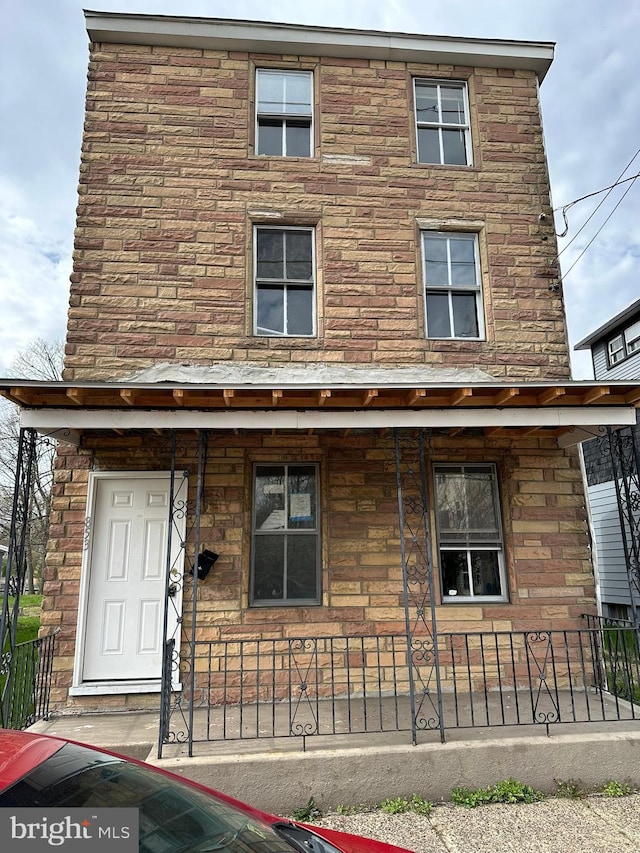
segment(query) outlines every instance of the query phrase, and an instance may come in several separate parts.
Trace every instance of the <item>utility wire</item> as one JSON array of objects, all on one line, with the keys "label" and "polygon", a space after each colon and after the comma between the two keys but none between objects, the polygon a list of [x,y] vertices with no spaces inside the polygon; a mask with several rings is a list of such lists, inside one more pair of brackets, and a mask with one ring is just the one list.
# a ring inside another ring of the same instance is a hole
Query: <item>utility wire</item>
[{"label": "utility wire", "polygon": [[602,224],[567,271],[562,276],[563,281],[576,265],[603,229],[634,185],[635,181],[640,177],[640,173],[627,180],[631,180],[632,182],[623,194]]},{"label": "utility wire", "polygon": [[599,194],[607,191],[607,195],[596,208],[582,227],[586,224],[605,200],[613,189],[621,184],[629,181],[633,181],[640,176],[640,173],[625,179],[621,178],[640,153],[639,148],[612,185],[585,195],[559,208],[555,208],[553,212],[561,210],[565,226],[564,232],[555,235],[560,238],[564,237],[568,233],[569,225],[567,218],[566,213],[570,208],[579,202]]},{"label": "utility wire", "polygon": [[[638,175],[622,180],[622,177],[640,153],[640,149],[638,149],[632,158],[622,171],[613,185],[583,198],[587,198],[596,195],[600,192],[606,192],[606,194],[568,243],[559,251],[555,260],[557,261],[564,251],[571,246],[571,245],[584,229],[600,208],[606,201],[615,188],[626,181],[633,180],[638,177]],[[565,211],[574,204],[583,199],[578,199],[563,208],[563,217]],[[568,223],[565,215],[564,219],[568,229]]]}]

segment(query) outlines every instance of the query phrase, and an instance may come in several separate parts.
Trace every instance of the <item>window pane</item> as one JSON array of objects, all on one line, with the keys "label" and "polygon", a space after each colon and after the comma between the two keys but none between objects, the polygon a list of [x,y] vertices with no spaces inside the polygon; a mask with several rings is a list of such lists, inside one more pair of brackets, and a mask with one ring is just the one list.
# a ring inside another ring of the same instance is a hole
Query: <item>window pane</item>
[{"label": "window pane", "polygon": [[255,530],[266,530],[283,529],[285,525],[285,475],[283,466],[260,466],[256,469],[255,492]]},{"label": "window pane", "polygon": [[499,565],[499,556],[497,551],[471,551],[471,557],[473,590],[475,595],[485,596],[502,594]]},{"label": "window pane", "polygon": [[290,529],[316,529],[316,519],[316,468],[312,466],[296,466],[290,465],[288,471],[288,497],[289,515],[288,524]]},{"label": "window pane", "polygon": [[258,136],[257,153],[262,155],[283,156],[283,121],[267,119],[259,119],[258,124]]},{"label": "window pane", "polygon": [[284,232],[268,230],[258,230],[257,235],[257,275],[258,279],[269,278],[281,280],[284,278]]},{"label": "window pane", "polygon": [[285,537],[281,535],[266,535],[264,536],[254,536],[254,600],[260,601],[284,599],[284,553]]},{"label": "window pane", "polygon": [[285,95],[283,108],[284,112],[296,114],[311,114],[311,75],[306,73],[283,73]]},{"label": "window pane", "polygon": [[448,294],[435,292],[427,292],[426,304],[427,322],[427,336],[434,338],[447,338],[451,337],[449,314],[449,305]]},{"label": "window pane", "polygon": [[258,100],[258,113],[279,113],[283,112],[284,95],[284,81],[282,73],[271,73],[263,71],[258,71],[257,76]]},{"label": "window pane", "polygon": [[494,475],[493,468],[486,466],[469,467],[465,469],[449,466],[436,469],[435,476],[437,517],[440,540],[449,542],[458,540],[475,541],[497,541],[500,537]]},{"label": "window pane", "polygon": [[313,293],[311,288],[297,288],[289,286],[287,292],[287,334],[292,335],[313,335]]},{"label": "window pane", "polygon": [[442,135],[444,156],[442,161],[446,164],[457,165],[467,165],[468,162],[466,153],[465,134],[463,130],[448,130],[442,129]]},{"label": "window pane", "polygon": [[312,279],[313,266],[312,265],[312,234],[308,231],[291,231],[286,233],[286,279],[308,280]]},{"label": "window pane", "polygon": [[447,252],[447,240],[434,237],[424,237],[423,245],[423,249],[425,257],[425,271],[427,284],[447,286],[450,284],[449,279],[449,270]]},{"label": "window pane", "polygon": [[441,550],[440,555],[441,569],[443,586],[442,593],[445,597],[454,595],[467,596],[471,593],[467,560],[467,550],[455,551]]},{"label": "window pane", "polygon": [[457,293],[455,291],[452,295],[452,302],[454,326],[454,337],[470,337],[475,338],[479,337],[479,331],[476,307],[476,296],[472,293]]},{"label": "window pane", "polygon": [[451,284],[454,286],[459,285],[468,286],[472,286],[476,284],[475,266],[475,238],[467,238],[451,237],[449,241],[451,260]]},{"label": "window pane", "polygon": [[440,130],[433,128],[424,128],[420,127],[417,132],[418,144],[418,160],[422,163],[430,163],[437,164],[441,163],[440,146],[439,136]]},{"label": "window pane", "polygon": [[295,536],[287,536],[287,598],[300,599],[317,599],[317,535],[297,535]]},{"label": "window pane", "polygon": [[257,295],[257,330],[258,334],[284,334],[284,289],[281,287],[272,287],[259,285]]},{"label": "window pane", "polygon": [[295,122],[288,120],[286,127],[286,152],[287,156],[309,157],[311,153],[310,148],[310,122]]},{"label": "window pane", "polygon": [[416,112],[418,122],[439,123],[437,88],[435,85],[423,84],[416,84],[415,90],[416,96]]},{"label": "window pane", "polygon": [[462,125],[466,124],[463,91],[461,87],[448,87],[442,86],[440,91],[441,95],[441,119],[443,124],[458,124]]}]

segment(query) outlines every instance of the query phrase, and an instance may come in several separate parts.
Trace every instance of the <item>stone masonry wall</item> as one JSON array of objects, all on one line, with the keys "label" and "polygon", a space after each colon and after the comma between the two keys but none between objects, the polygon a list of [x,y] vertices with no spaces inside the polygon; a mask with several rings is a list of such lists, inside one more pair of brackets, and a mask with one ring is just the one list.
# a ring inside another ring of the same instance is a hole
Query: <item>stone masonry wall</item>
[{"label": "stone masonry wall", "polygon": [[[334,362],[381,366],[417,364],[479,367],[506,379],[567,379],[569,360],[561,295],[548,289],[557,271],[555,241],[535,76],[532,72],[294,56],[264,56],[180,48],[93,44],[90,63],[69,316],[65,377],[70,380],[113,379],[161,361],[203,364],[227,360],[277,363]],[[266,223],[316,226],[318,338],[279,339],[252,336],[252,226]],[[487,341],[426,341],[419,230],[445,219],[451,228],[478,230]],[[256,66],[314,70],[316,150],[313,158],[260,157],[253,153],[253,91]],[[412,83],[414,76],[468,80],[474,165],[470,167],[431,166],[416,163]]]},{"label": "stone masonry wall", "polygon": [[[210,576],[199,584],[197,610],[198,638],[204,641],[325,636],[402,634],[405,629],[393,441],[390,433],[346,434],[327,432],[315,434],[212,434],[208,448],[200,542],[221,554]],[[434,435],[427,447],[430,461],[491,461],[497,464],[500,486],[509,593],[509,603],[437,604],[438,629],[443,632],[572,629],[583,627],[579,614],[594,611],[594,596],[580,467],[574,450],[558,450],[553,439],[465,438]],[[311,607],[248,607],[252,463],[270,461],[316,461],[320,465],[323,605]],[[55,707],[65,704],[71,682],[84,537],[84,516],[89,470],[168,470],[168,442],[160,436],[97,435],[90,437],[81,451],[63,444],[58,456],[53,498],[51,535],[42,618],[43,631],[60,626],[59,653],[55,660],[51,699]],[[69,702],[80,707],[157,707],[157,695],[82,697]],[[188,584],[184,609],[187,628],[191,617]],[[435,550],[436,601],[441,601]]]}]

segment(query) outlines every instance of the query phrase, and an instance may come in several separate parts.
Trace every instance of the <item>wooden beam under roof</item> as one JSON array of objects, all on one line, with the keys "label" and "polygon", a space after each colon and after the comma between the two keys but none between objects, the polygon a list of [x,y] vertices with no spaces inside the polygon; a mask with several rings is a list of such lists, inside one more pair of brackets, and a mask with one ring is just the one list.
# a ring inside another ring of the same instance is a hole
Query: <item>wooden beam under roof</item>
[{"label": "wooden beam under roof", "polygon": [[564,396],[565,392],[565,389],[561,387],[553,387],[541,392],[538,396],[538,402],[542,405],[547,405],[556,402],[558,398]]},{"label": "wooden beam under roof", "polygon": [[184,389],[174,388],[172,393],[172,397],[175,402],[177,406],[184,406],[185,402],[186,393]]},{"label": "wooden beam under roof", "polygon": [[271,393],[272,403],[274,407],[278,405],[278,401],[283,398],[283,391],[280,389],[272,389]]},{"label": "wooden beam under roof", "polygon": [[377,389],[369,389],[364,392],[361,405],[366,407],[370,405],[373,400],[377,397],[379,393]]},{"label": "wooden beam under roof", "polygon": [[136,399],[139,395],[137,389],[133,389],[129,388],[120,390],[120,396],[125,403],[130,406],[135,406]]},{"label": "wooden beam under roof", "polygon": [[512,402],[514,398],[518,396],[520,392],[518,388],[511,387],[501,390],[494,398],[494,403],[499,406],[505,405],[507,403]]},{"label": "wooden beam under roof", "polygon": [[331,389],[321,389],[318,394],[317,402],[318,406],[322,406],[331,398],[332,394]]},{"label": "wooden beam under roof", "polygon": [[67,388],[66,393],[67,398],[75,405],[83,405],[86,398],[84,389],[69,387],[71,388]]},{"label": "wooden beam under roof", "polygon": [[420,388],[416,388],[409,391],[408,396],[407,404],[410,406],[416,405],[418,403],[424,400],[427,395],[426,389]]},{"label": "wooden beam under roof", "polygon": [[469,387],[465,387],[457,390],[452,393],[449,398],[449,406],[456,406],[464,402],[473,395],[473,389]]},{"label": "wooden beam under roof", "polygon": [[233,399],[235,395],[235,391],[232,389],[223,389],[223,398],[225,407],[230,407],[232,403]]},{"label": "wooden beam under roof", "polygon": [[588,404],[592,403],[601,398],[610,394],[610,386],[600,386],[591,389],[584,394],[582,400],[583,404]]}]

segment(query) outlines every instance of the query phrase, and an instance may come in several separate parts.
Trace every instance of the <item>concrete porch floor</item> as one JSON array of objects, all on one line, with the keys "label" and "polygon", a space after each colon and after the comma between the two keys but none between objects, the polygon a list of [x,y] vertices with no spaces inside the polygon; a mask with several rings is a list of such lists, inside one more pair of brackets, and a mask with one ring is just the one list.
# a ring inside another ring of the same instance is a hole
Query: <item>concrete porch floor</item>
[{"label": "concrete porch floor", "polygon": [[[387,797],[410,796],[414,791],[434,801],[449,799],[452,787],[464,785],[474,788],[512,777],[549,793],[555,789],[555,779],[579,781],[584,788],[596,788],[613,779],[640,787],[640,710],[607,695],[590,694],[586,699],[566,693],[558,696],[563,717],[581,721],[550,724],[527,725],[497,725],[474,728],[446,728],[446,742],[441,744],[438,730],[418,732],[417,745],[412,746],[410,731],[378,730],[355,734],[320,734],[301,737],[251,737],[264,731],[259,711],[234,707],[194,710],[194,753],[189,757],[187,745],[179,742],[164,744],[162,760],[157,758],[159,714],[146,712],[61,715],[36,723],[31,730],[73,739],[142,759],[238,797],[270,812],[289,813],[312,797],[323,810],[342,804],[378,803]],[[476,720],[498,721],[508,708],[513,713],[516,696],[491,696],[489,705],[475,703]],[[377,699],[367,718],[391,729],[392,714],[407,720],[408,701],[396,708],[397,700],[380,704]],[[332,726],[349,718],[353,727],[363,723],[363,699],[359,710],[343,701],[330,716]],[[266,706],[268,722],[283,734],[288,730],[289,705]],[[456,718],[452,696],[444,694],[443,717],[449,727]],[[222,736],[222,726],[238,734],[242,722],[242,740],[206,740]],[[330,703],[312,712],[322,733]],[[458,711],[458,722],[470,723],[470,704]],[[180,732],[180,715],[173,714],[172,730]],[[545,714],[546,701],[535,708]],[[531,699],[527,692],[528,710],[531,719]],[[517,707],[527,709],[521,700]]]}]

